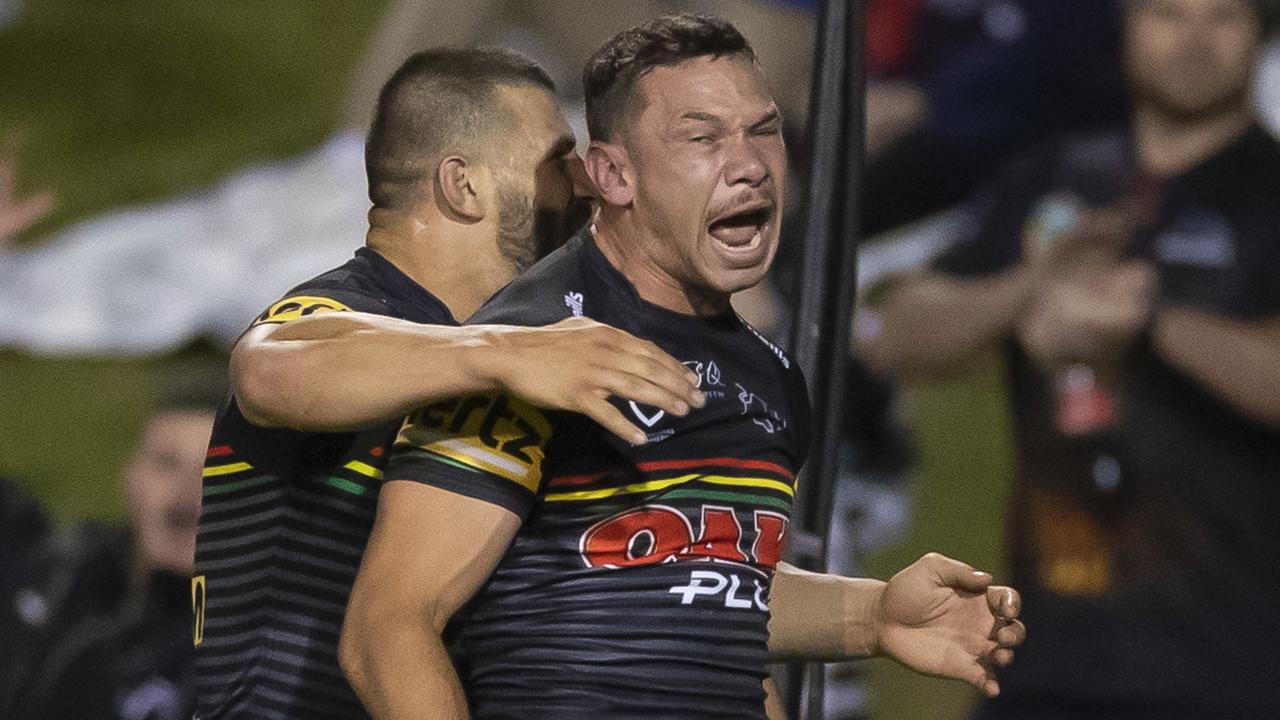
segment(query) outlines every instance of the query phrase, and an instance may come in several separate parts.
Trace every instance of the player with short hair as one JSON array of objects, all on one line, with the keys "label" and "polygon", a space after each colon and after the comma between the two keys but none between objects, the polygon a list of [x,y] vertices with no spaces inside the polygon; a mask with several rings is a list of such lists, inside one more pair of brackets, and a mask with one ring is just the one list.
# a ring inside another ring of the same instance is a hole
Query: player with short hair
[{"label": "player with short hair", "polygon": [[[472,395],[428,405],[409,416],[394,447],[374,529],[349,606],[340,652],[344,670],[374,717],[498,718],[765,717],[765,660],[789,654],[829,658],[885,652],[920,670],[967,678],[994,693],[991,666],[1007,662],[1022,636],[1015,593],[960,563],[931,555],[886,583],[791,572],[774,608],[781,624],[770,625],[771,586],[784,548],[796,478],[808,448],[809,406],[802,374],[785,353],[736,316],[729,297],[763,279],[776,250],[786,168],[780,118],[747,42],[730,24],[706,16],[675,15],[626,30],[601,47],[584,72],[592,143],[586,165],[603,203],[595,224],[498,293],[474,320],[538,326],[573,315],[589,316],[652,340],[696,373],[707,404],[682,418],[636,402],[614,402],[648,429],[643,445],[621,444],[580,414],[542,411],[503,393]],[[465,668],[460,681],[441,637],[456,613],[455,631]]]},{"label": "player with short hair", "polygon": [[337,666],[337,641],[348,596],[370,530],[387,450],[404,413],[420,404],[466,392],[503,388],[542,404],[584,411],[627,438],[638,431],[603,399],[614,392],[679,416],[700,400],[683,367],[648,343],[585,320],[539,329],[455,325],[542,253],[574,222],[571,211],[582,199],[573,137],[554,99],[552,82],[535,63],[503,50],[433,50],[410,57],[384,87],[366,150],[372,208],[366,245],[347,263],[299,285],[262,313],[238,343],[231,360],[235,394],[217,419],[204,470],[203,504],[192,593],[195,610],[200,715],[206,720],[234,717],[366,718]]}]

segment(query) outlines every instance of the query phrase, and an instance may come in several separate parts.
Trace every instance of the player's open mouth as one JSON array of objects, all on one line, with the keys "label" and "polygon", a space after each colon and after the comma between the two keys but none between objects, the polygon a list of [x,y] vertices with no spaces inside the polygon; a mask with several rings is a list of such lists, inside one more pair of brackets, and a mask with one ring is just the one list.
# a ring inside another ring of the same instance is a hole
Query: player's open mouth
[{"label": "player's open mouth", "polygon": [[713,220],[708,226],[708,233],[730,252],[753,252],[762,245],[766,227],[773,218],[775,210],[773,203],[766,201],[759,201],[733,210]]}]

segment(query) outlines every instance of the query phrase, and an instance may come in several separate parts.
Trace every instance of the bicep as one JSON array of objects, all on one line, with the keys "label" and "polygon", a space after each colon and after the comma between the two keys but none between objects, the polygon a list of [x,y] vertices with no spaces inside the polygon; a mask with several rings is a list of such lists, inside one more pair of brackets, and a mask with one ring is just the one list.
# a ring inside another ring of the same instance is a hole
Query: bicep
[{"label": "bicep", "polygon": [[382,613],[360,613],[375,608],[398,614],[397,610],[417,614],[439,630],[489,577],[520,527],[521,520],[515,513],[494,504],[417,482],[393,481],[386,483],[380,492],[376,522],[352,594],[352,613],[378,618]]}]

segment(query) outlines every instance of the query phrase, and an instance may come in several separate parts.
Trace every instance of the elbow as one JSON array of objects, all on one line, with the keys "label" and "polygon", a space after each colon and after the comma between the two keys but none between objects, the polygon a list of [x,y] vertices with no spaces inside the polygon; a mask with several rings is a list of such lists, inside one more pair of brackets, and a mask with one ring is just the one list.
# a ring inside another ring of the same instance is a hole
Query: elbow
[{"label": "elbow", "polygon": [[346,612],[338,643],[338,661],[341,671],[356,694],[367,707],[376,696],[379,685],[379,659],[385,657],[379,650],[385,654],[388,644],[394,645],[393,636],[403,630],[395,625],[395,616],[384,613],[380,607],[370,605],[367,597],[362,597],[358,583]]},{"label": "elbow", "polygon": [[368,695],[371,685],[371,674],[368,666],[365,640],[367,636],[361,622],[348,615],[341,632],[338,650],[338,662],[342,672],[358,696],[364,699]]},{"label": "elbow", "polygon": [[240,411],[248,421],[261,427],[280,427],[288,424],[287,419],[280,411],[283,404],[282,396],[287,393],[288,373],[278,355],[263,347],[257,346],[249,348],[237,348],[232,355],[230,369],[232,387]]}]

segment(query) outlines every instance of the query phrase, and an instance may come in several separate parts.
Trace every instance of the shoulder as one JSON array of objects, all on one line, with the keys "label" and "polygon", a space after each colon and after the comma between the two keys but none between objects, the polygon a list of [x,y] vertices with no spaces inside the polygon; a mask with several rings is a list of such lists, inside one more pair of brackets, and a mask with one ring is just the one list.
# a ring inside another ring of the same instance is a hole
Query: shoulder
[{"label": "shoulder", "polygon": [[748,338],[748,343],[760,354],[766,358],[765,362],[773,366],[782,380],[789,402],[803,401],[807,408],[808,402],[807,385],[803,371],[793,358],[776,343],[745,320],[740,320]]},{"label": "shoulder", "polygon": [[255,318],[253,324],[280,323],[325,312],[354,311],[382,314],[392,314],[387,302],[370,282],[350,262],[311,278],[290,289]]},{"label": "shoulder", "polygon": [[579,235],[526,271],[497,293],[468,320],[468,324],[509,324],[534,326],[551,324],[582,313],[582,286],[584,278],[582,236]]},{"label": "shoulder", "polygon": [[1234,171],[1240,173],[1237,182],[1239,191],[1246,194],[1253,193],[1266,197],[1270,206],[1274,209],[1277,189],[1280,185],[1280,143],[1267,131],[1259,127],[1253,127],[1238,145],[1239,152],[1235,154]]}]

